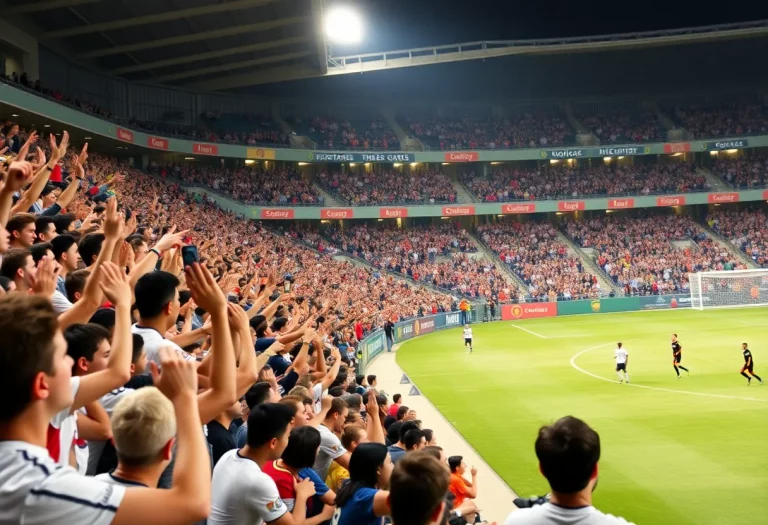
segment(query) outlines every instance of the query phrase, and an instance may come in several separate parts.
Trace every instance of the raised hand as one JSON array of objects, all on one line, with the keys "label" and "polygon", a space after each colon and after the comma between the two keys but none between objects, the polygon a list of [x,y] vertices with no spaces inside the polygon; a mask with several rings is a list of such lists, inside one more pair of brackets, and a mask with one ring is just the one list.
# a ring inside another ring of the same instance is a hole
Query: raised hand
[{"label": "raised hand", "polygon": [[233,333],[247,328],[249,320],[245,311],[238,305],[228,302],[227,305],[230,328]]},{"label": "raised hand", "polygon": [[111,197],[107,200],[106,213],[106,218],[104,224],[104,231],[105,237],[112,239],[119,237],[121,234],[123,217],[117,210],[117,200],[115,197]]},{"label": "raised hand", "polygon": [[227,302],[224,294],[218,286],[210,272],[206,267],[195,263],[185,269],[186,281],[193,298],[197,304],[208,312],[225,311]]},{"label": "raised hand", "polygon": [[44,256],[38,264],[36,275],[33,277],[29,274],[32,287],[31,288],[33,293],[47,297],[52,296],[56,288],[57,279],[60,268],[58,268],[54,259]]},{"label": "raised hand", "polygon": [[275,355],[283,350],[284,350],[284,344],[279,342],[280,341],[275,340],[267,349],[265,352],[268,355]]},{"label": "raised hand", "polygon": [[77,158],[76,162],[79,166],[83,166],[85,163],[88,157],[88,143],[86,142],[81,150],[81,151]]},{"label": "raised hand", "polygon": [[9,166],[8,177],[6,185],[7,191],[18,191],[29,183],[33,174],[33,168],[31,163],[24,161],[12,161]]},{"label": "raised hand", "polygon": [[154,361],[149,363],[152,376],[154,381],[154,385],[172,402],[184,396],[197,396],[198,382],[196,366],[193,361],[187,361],[183,359],[174,351],[168,347],[160,347],[159,351],[161,366],[161,372]]},{"label": "raised hand", "polygon": [[21,161],[26,160],[27,155],[32,145],[36,144],[38,137],[37,132],[33,130],[28,136],[27,140],[25,142],[22,147],[21,147],[17,156]]},{"label": "raised hand", "polygon": [[61,158],[59,147],[57,143],[55,135],[51,132],[49,135],[49,145],[51,157],[50,160],[52,160],[54,164]]},{"label": "raised hand", "polygon": [[130,306],[132,298],[131,289],[125,272],[119,267],[111,262],[106,262],[101,266],[101,271],[99,285],[108,300],[116,306]]},{"label": "raised hand", "polygon": [[377,393],[375,389],[371,388],[368,391],[368,400],[366,404],[366,411],[369,416],[377,416],[379,413],[379,407],[378,402],[376,397]]},{"label": "raised hand", "polygon": [[158,242],[154,247],[156,249],[162,254],[175,247],[181,247],[183,237],[187,234],[189,230],[185,230],[177,233],[175,224]]},{"label": "raised hand", "polygon": [[59,158],[62,159],[66,156],[66,152],[69,142],[69,134],[67,130],[62,133],[62,138],[58,148],[59,154]]}]

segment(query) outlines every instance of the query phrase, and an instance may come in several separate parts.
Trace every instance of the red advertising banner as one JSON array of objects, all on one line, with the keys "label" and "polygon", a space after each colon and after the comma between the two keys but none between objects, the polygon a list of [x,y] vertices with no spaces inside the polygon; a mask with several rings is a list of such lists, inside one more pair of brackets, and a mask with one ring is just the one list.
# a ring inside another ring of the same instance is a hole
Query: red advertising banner
[{"label": "red advertising banner", "polygon": [[726,203],[739,202],[740,197],[738,192],[727,192],[725,193],[712,193],[708,194],[708,203]]},{"label": "red advertising banner", "polygon": [[430,318],[418,319],[414,321],[414,336],[418,336],[422,334],[433,332],[435,328],[435,321],[434,317]]},{"label": "red advertising banner", "polygon": [[626,198],[622,199],[608,199],[608,209],[623,209],[634,208],[634,198]]},{"label": "red advertising banner", "polygon": [[691,144],[687,142],[685,143],[670,143],[664,144],[664,152],[667,154],[680,153],[689,152],[691,149]]},{"label": "red advertising banner", "polygon": [[668,196],[666,197],[657,197],[656,202],[656,206],[678,206],[686,204],[686,196]]},{"label": "red advertising banner", "polygon": [[321,209],[321,219],[346,219],[353,218],[353,210],[350,208],[329,208],[327,209]]},{"label": "red advertising banner", "polygon": [[479,152],[446,152],[444,155],[444,162],[477,162],[479,159]]},{"label": "red advertising banner", "polygon": [[193,143],[193,152],[197,154],[208,155],[218,155],[218,145],[213,144]]},{"label": "red advertising banner", "polygon": [[117,126],[117,137],[119,140],[131,143],[134,143],[134,133],[130,130],[125,129]]},{"label": "red advertising banner", "polygon": [[294,219],[295,213],[293,209],[288,208],[284,209],[276,208],[270,209],[261,209],[260,214],[260,219],[273,220],[290,219]]},{"label": "red advertising banner", "polygon": [[533,318],[548,317],[557,315],[557,302],[546,302],[544,303],[505,304],[503,304],[501,310],[502,320],[515,320]]},{"label": "red advertising banner", "polygon": [[556,204],[558,204],[558,211],[565,212],[577,211],[585,209],[585,201],[560,201]]},{"label": "red advertising banner", "polygon": [[155,149],[166,150],[166,152],[169,148],[169,143],[167,139],[149,136],[147,145],[151,148]]},{"label": "red advertising banner", "polygon": [[389,207],[385,208],[379,208],[380,218],[402,218],[408,216],[408,208],[404,207]]},{"label": "red advertising banner", "polygon": [[475,207],[470,205],[471,206],[444,206],[442,209],[442,216],[458,216],[475,215]]},{"label": "red advertising banner", "polygon": [[535,213],[536,209],[536,204],[532,203],[523,203],[519,204],[503,204],[501,208],[501,214],[514,214],[531,213]]}]

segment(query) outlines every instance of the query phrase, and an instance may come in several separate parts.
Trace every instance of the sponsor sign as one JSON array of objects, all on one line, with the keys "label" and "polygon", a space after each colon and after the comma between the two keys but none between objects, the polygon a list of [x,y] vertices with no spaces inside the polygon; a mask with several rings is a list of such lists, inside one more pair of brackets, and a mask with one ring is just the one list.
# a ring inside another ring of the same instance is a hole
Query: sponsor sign
[{"label": "sponsor sign", "polygon": [[536,209],[536,203],[521,203],[519,204],[503,204],[501,207],[501,214],[516,214],[531,213],[535,213]]},{"label": "sponsor sign", "polygon": [[608,199],[608,209],[623,209],[634,208],[634,198],[625,198],[621,199]]},{"label": "sponsor sign", "polygon": [[602,147],[598,149],[599,156],[606,157],[629,156],[650,154],[651,150],[650,146],[646,145],[647,146],[632,146],[610,147]]},{"label": "sponsor sign", "polygon": [[346,219],[353,218],[353,209],[349,208],[322,208],[320,214],[322,219]]},{"label": "sponsor sign", "polygon": [[197,143],[193,143],[193,152],[197,154],[206,155],[218,155],[218,145],[212,144]]},{"label": "sponsor sign", "polygon": [[416,319],[413,324],[414,330],[414,336],[416,336],[432,332],[435,330],[435,321],[434,317],[424,317],[426,318]]},{"label": "sponsor sign", "polygon": [[479,159],[479,152],[446,152],[444,155],[444,162],[477,162]]},{"label": "sponsor sign", "polygon": [[683,307],[690,307],[690,295],[685,296],[681,295],[663,296],[642,296],[638,298],[642,309],[646,310],[665,309]]},{"label": "sponsor sign", "polygon": [[386,208],[380,208],[379,211],[380,218],[400,218],[408,216],[408,207],[388,207]]},{"label": "sponsor sign", "polygon": [[547,302],[543,303],[504,304],[501,309],[502,320],[515,320],[533,318],[548,317],[557,315],[557,303],[553,302]]},{"label": "sponsor sign", "polygon": [[460,312],[455,312],[453,313],[449,313],[444,315],[444,326],[448,327],[451,326],[456,326],[460,324]]},{"label": "sponsor sign", "polygon": [[166,152],[169,148],[169,143],[167,139],[157,137],[149,136],[147,145],[151,148],[155,149],[166,150]]},{"label": "sponsor sign", "polygon": [[274,149],[252,148],[247,148],[246,154],[246,158],[250,159],[259,160],[275,160],[276,153]]},{"label": "sponsor sign", "polygon": [[716,151],[732,149],[740,149],[748,147],[748,139],[742,139],[740,140],[721,141],[713,142],[707,142],[704,144],[705,150],[712,151]]},{"label": "sponsor sign", "polygon": [[119,140],[131,143],[134,143],[134,135],[133,131],[123,128],[117,126],[117,137]]},{"label": "sponsor sign", "polygon": [[669,154],[689,152],[691,149],[691,144],[687,142],[683,143],[668,143],[664,144],[664,153]]},{"label": "sponsor sign", "polygon": [[567,149],[562,149],[540,150],[540,157],[543,159],[562,159],[586,157],[588,154],[587,150],[582,148],[565,148]]},{"label": "sponsor sign", "polygon": [[442,207],[442,216],[458,216],[475,215],[475,206],[469,206],[446,206]]},{"label": "sponsor sign", "polygon": [[666,196],[664,197],[657,197],[656,201],[656,205],[661,207],[668,206],[680,206],[686,204],[686,196]]},{"label": "sponsor sign", "polygon": [[558,211],[565,212],[577,211],[585,209],[585,201],[560,201],[556,204],[558,205]]},{"label": "sponsor sign", "polygon": [[412,321],[407,321],[402,325],[398,326],[396,331],[397,339],[400,340],[408,339],[414,337],[414,326]]},{"label": "sponsor sign", "polygon": [[359,162],[363,163],[370,162],[387,162],[394,163],[415,162],[415,154],[409,153],[362,153],[340,152],[308,152],[308,160],[311,162],[336,162],[340,163],[349,162]]},{"label": "sponsor sign", "polygon": [[261,209],[260,216],[261,219],[272,220],[290,219],[294,219],[295,215],[294,209],[288,208],[283,209],[279,208],[275,209],[263,208],[265,209]]},{"label": "sponsor sign", "polygon": [[708,203],[727,203],[738,202],[740,197],[738,192],[729,192],[725,193],[712,193],[708,194]]}]

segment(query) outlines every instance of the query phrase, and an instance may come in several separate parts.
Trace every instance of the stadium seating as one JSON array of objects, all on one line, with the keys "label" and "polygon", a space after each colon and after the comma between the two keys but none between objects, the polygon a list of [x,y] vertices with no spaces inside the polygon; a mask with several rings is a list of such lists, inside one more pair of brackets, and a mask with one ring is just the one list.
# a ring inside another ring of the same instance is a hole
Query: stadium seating
[{"label": "stadium seating", "polygon": [[768,157],[762,156],[730,158],[718,159],[715,165],[714,170],[722,179],[737,189],[747,189],[768,186]]},{"label": "stadium seating", "polygon": [[457,194],[449,178],[440,172],[428,171],[416,171],[406,172],[391,170],[382,172],[353,172],[347,171],[321,172],[317,177],[318,184],[332,194],[353,205],[400,204],[427,204],[456,202]]},{"label": "stadium seating", "polygon": [[[745,267],[704,234],[702,227],[686,216],[666,215],[652,215],[644,217],[606,216],[565,222],[565,232],[580,246],[593,249],[597,263],[614,282],[623,289],[626,295],[651,295],[667,293],[687,293],[689,289],[688,273],[702,271],[739,269]],[[685,242],[684,246],[676,245],[675,242]]]},{"label": "stadium seating", "polygon": [[251,114],[215,113],[207,112],[201,115],[202,122],[210,128],[212,132],[213,141],[233,144],[252,145],[264,145],[285,146],[289,145],[289,138],[278,127],[271,118],[265,115]]},{"label": "stadium seating", "polygon": [[666,140],[664,132],[655,114],[645,111],[616,111],[592,112],[579,113],[577,117],[582,124],[595,134],[602,144],[657,142]]},{"label": "stadium seating", "polygon": [[535,301],[548,301],[582,299],[599,296],[600,291],[598,280],[583,267],[581,260],[568,254],[568,247],[557,240],[557,232],[551,224],[532,222],[501,222],[477,227],[477,234],[501,260],[511,268],[528,287],[529,296]]},{"label": "stadium seating", "polygon": [[287,121],[293,125],[298,133],[307,136],[314,141],[319,149],[332,149],[387,150],[396,150],[400,148],[399,140],[395,134],[381,118],[375,118],[371,120],[353,122],[346,119],[337,119],[326,117],[316,117],[312,119],[301,119],[291,118]]},{"label": "stadium seating", "polygon": [[750,257],[758,267],[768,268],[768,216],[764,210],[757,209],[749,210],[731,210],[717,209],[709,213],[707,217],[707,223],[711,229],[726,238],[740,250]]},{"label": "stadium seating", "polygon": [[614,164],[595,167],[572,167],[565,164],[549,165],[539,169],[504,168],[493,170],[487,179],[480,178],[473,172],[462,174],[460,179],[478,199],[487,202],[498,202],[566,198],[589,196],[610,196],[643,195],[705,191],[710,188],[706,178],[697,172],[693,166],[685,163],[641,165],[620,165]]},{"label": "stadium seating", "polygon": [[759,103],[739,102],[719,104],[704,104],[695,102],[684,106],[680,106],[668,109],[668,113],[677,120],[679,124],[693,135],[696,139],[763,134],[768,130],[768,111],[764,105]]}]

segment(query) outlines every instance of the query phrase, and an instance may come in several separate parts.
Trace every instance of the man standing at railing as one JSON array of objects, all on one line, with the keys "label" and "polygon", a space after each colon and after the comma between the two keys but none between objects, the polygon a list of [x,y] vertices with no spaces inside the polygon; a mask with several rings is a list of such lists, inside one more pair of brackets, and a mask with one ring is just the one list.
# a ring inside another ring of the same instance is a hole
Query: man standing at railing
[{"label": "man standing at railing", "polygon": [[460,315],[461,319],[460,323],[465,325],[469,323],[469,313],[470,307],[469,303],[466,299],[462,299],[459,305],[459,308],[461,313]]},{"label": "man standing at railing", "polygon": [[387,346],[387,352],[391,352],[393,344],[394,326],[391,319],[387,319],[386,324],[385,322],[384,328]]}]

